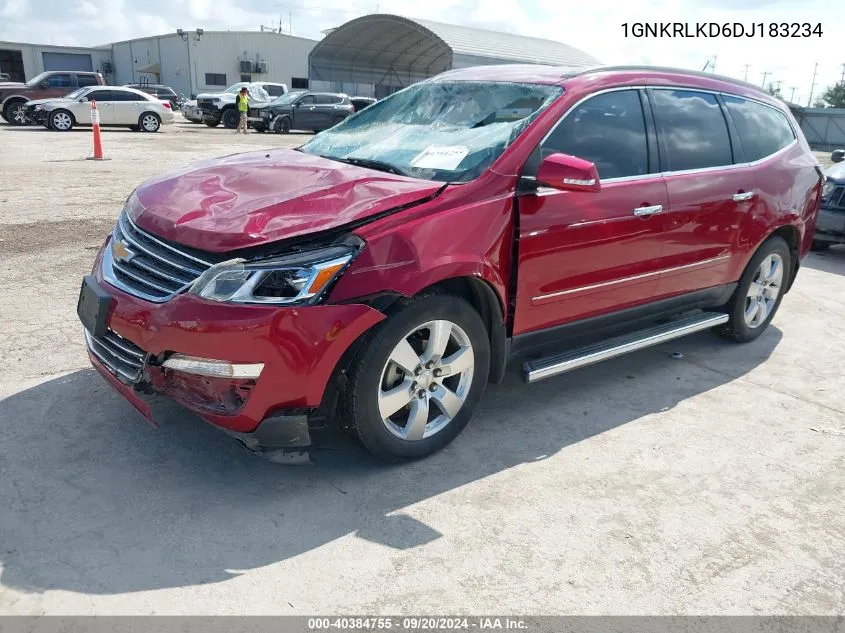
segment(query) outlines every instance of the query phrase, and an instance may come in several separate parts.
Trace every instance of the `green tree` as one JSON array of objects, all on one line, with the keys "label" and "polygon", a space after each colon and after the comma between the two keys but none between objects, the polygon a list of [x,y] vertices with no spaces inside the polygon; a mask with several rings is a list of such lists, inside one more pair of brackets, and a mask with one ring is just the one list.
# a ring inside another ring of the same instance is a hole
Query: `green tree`
[{"label": "green tree", "polygon": [[822,95],[822,99],[828,107],[845,108],[845,81],[841,81],[831,86],[829,86]]}]

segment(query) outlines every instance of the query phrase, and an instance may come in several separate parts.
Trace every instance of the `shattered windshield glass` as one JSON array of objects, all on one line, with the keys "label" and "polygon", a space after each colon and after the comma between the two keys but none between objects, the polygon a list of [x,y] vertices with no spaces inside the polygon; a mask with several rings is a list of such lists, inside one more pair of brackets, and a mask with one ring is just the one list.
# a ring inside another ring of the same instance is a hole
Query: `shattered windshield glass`
[{"label": "shattered windshield glass", "polygon": [[540,112],[562,93],[562,88],[555,86],[499,82],[450,82],[428,81],[414,85],[368,107],[334,127],[319,134],[300,148],[304,152],[337,160],[420,178],[449,182],[465,182],[476,178],[491,165]]}]

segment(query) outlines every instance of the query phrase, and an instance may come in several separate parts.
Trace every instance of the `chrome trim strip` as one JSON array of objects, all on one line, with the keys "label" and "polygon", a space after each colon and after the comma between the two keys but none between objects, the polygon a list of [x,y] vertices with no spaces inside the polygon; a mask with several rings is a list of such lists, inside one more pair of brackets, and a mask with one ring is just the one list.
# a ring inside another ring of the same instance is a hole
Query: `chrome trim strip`
[{"label": "chrome trim strip", "polygon": [[103,346],[86,330],[84,330],[85,337],[88,350],[102,362],[106,368],[113,372],[122,376],[127,380],[131,382],[137,382],[140,378],[142,371],[142,367],[139,367],[137,373],[131,374],[119,367],[114,366],[113,362],[104,357],[101,352],[94,348],[93,343],[97,343]]},{"label": "chrome trim strip", "polygon": [[132,227],[144,237],[169,250],[184,258],[192,260],[207,267],[211,267],[212,263],[203,260],[181,251],[159,240],[149,233],[137,227],[133,221],[129,217],[127,213],[123,212],[120,217],[121,219],[125,219]]},{"label": "chrome trim strip", "polygon": [[[122,220],[119,220],[119,225],[120,238],[126,240],[147,255],[173,267],[187,272],[198,277],[203,271],[188,267],[169,259],[141,243],[127,231],[122,227]],[[146,239],[148,236],[143,232],[133,226],[134,230],[142,235]],[[157,240],[150,238],[153,241],[160,244]],[[170,251],[178,252],[171,248]]]},{"label": "chrome trim strip", "polygon": [[112,260],[112,265],[114,269],[125,275],[146,286],[159,291],[168,295],[175,291],[164,287],[143,278],[129,270],[117,261]]},{"label": "chrome trim strip", "polygon": [[141,352],[128,346],[121,337],[111,330],[108,330],[105,338],[107,342],[125,352],[138,360],[138,362],[142,362],[145,355],[146,355],[142,350]]},{"label": "chrome trim strip", "polygon": [[591,290],[614,285],[626,283],[654,276],[706,265],[723,260],[730,259],[730,255],[724,255],[698,262],[641,274],[575,288],[548,294],[536,296],[531,299],[532,303],[552,298]]},{"label": "chrome trim strip", "polygon": [[722,313],[706,313],[645,330],[639,332],[575,350],[566,354],[524,363],[523,369],[526,382],[531,383],[559,374],[567,372],[635,351],[649,347],[725,323],[729,320],[729,315]]},{"label": "chrome trim strip", "polygon": [[101,339],[92,336],[92,344],[103,350],[119,362],[130,367],[140,370],[143,364],[142,360],[135,359],[134,357],[127,359]]},{"label": "chrome trim strip", "polygon": [[[182,279],[166,272],[154,265],[143,261],[139,258],[133,258],[132,263],[136,266],[141,268],[160,278],[179,284],[181,286],[192,283],[193,279]],[[146,255],[146,253],[138,255]]]}]

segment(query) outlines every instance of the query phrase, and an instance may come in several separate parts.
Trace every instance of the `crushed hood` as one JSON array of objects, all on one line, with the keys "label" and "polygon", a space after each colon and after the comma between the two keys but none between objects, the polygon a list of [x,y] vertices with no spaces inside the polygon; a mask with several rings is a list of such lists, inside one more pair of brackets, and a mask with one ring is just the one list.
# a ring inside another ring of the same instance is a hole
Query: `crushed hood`
[{"label": "crushed hood", "polygon": [[196,249],[215,252],[225,252],[331,229],[368,218],[394,208],[419,202],[440,190],[444,183],[409,178],[358,167],[292,150],[274,150],[233,155],[196,164],[177,172],[155,178],[141,185],[130,200],[127,210],[131,219],[140,227],[154,234]]}]

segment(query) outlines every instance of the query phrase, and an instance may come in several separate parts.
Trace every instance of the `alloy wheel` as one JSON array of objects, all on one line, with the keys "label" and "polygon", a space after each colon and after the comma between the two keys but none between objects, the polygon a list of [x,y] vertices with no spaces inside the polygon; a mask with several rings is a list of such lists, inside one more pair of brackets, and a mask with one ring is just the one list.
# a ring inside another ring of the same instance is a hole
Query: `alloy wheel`
[{"label": "alloy wheel", "polygon": [[141,124],[146,131],[150,132],[154,132],[158,129],[159,125],[158,121],[155,116],[151,114],[148,114],[142,117]]},{"label": "alloy wheel", "polygon": [[751,329],[755,329],[765,323],[768,317],[774,309],[781,291],[784,273],[783,258],[777,253],[772,253],[763,259],[750,285],[746,298],[744,316],[746,326]]},{"label": "alloy wheel", "polygon": [[11,122],[17,125],[24,125],[28,123],[28,118],[25,112],[25,107],[26,107],[24,103],[15,103],[10,108],[10,112]]},{"label": "alloy wheel", "polygon": [[64,112],[59,112],[53,115],[52,120],[53,127],[58,130],[63,131],[69,130],[72,126],[72,121],[70,115]]},{"label": "alloy wheel", "polygon": [[379,413],[386,428],[395,436],[408,441],[419,441],[442,431],[459,413],[470,390],[474,373],[475,355],[469,337],[461,327],[449,320],[438,320],[421,324],[402,338],[391,353],[383,369],[377,395]]}]

